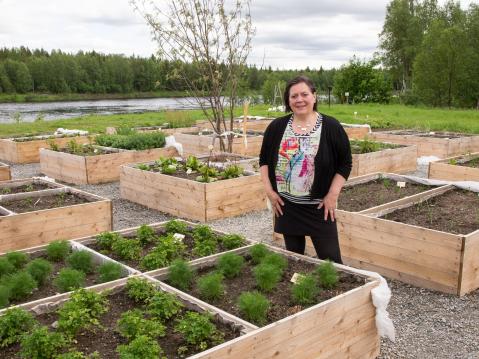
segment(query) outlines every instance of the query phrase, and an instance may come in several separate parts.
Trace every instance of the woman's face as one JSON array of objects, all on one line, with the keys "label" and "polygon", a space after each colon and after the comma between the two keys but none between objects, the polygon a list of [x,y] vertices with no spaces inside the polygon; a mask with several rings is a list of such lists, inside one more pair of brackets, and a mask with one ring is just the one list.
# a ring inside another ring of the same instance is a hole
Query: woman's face
[{"label": "woman's face", "polygon": [[306,83],[301,82],[291,87],[289,93],[289,103],[290,107],[295,115],[305,115],[309,114],[313,112],[313,107],[316,100],[316,97],[314,93],[312,93],[310,89]]}]

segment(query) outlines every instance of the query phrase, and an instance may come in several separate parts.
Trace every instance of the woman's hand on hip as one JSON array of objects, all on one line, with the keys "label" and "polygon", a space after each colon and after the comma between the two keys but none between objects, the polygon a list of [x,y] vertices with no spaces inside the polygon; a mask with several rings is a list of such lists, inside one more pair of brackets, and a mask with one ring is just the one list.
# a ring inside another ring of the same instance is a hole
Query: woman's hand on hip
[{"label": "woman's hand on hip", "polygon": [[318,206],[318,209],[324,207],[324,218],[325,222],[328,218],[330,215],[331,221],[335,222],[335,211],[337,206],[337,202],[339,195],[336,195],[330,192],[323,198],[323,199],[322,203]]},{"label": "woman's hand on hip", "polygon": [[282,206],[284,206],[284,202],[283,201],[277,192],[273,191],[267,191],[267,196],[271,203],[272,209],[276,217],[278,217],[283,214],[282,210]]}]

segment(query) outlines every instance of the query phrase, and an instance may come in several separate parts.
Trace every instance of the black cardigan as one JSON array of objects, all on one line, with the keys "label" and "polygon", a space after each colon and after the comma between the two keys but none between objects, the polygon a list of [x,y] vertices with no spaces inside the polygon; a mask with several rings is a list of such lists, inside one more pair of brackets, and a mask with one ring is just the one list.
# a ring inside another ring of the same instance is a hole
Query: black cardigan
[{"label": "black cardigan", "polygon": [[[314,160],[315,168],[314,180],[310,192],[311,198],[323,198],[328,192],[334,176],[337,173],[346,179],[348,178],[352,167],[352,158],[349,140],[345,131],[340,123],[332,117],[322,114],[322,125],[319,150]],[[274,190],[277,191],[277,187],[275,175],[275,170],[278,159],[279,147],[285,130],[291,115],[291,114],[273,120],[265,130],[259,161],[260,166],[267,165],[269,179]]]}]

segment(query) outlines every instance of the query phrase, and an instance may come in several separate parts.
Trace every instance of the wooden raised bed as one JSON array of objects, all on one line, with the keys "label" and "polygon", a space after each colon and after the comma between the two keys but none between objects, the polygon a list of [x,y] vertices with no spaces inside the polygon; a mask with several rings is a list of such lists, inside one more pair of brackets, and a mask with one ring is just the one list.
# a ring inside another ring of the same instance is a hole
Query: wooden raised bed
[{"label": "wooden raised bed", "polygon": [[[265,326],[245,335],[211,349],[198,358],[288,358],[308,359],[313,358],[376,358],[379,354],[379,338],[375,322],[375,309],[372,303],[371,290],[378,285],[378,281],[359,274],[355,269],[340,265],[336,265],[338,269],[364,278],[364,283],[356,288]],[[318,264],[323,261],[291,253],[269,245],[270,250],[297,260]],[[219,255],[215,255],[198,261],[192,265],[197,268],[208,267],[215,263]],[[162,280],[167,277],[168,268],[147,273],[147,275]],[[234,251],[240,254],[247,251],[249,247],[244,247]]]},{"label": "wooden raised bed", "polygon": [[[455,181],[479,181],[479,152],[471,154],[447,158],[442,160],[429,163],[428,174],[428,178]],[[465,163],[472,160],[477,160],[478,165],[474,166],[467,166],[463,164]]]},{"label": "wooden raised bed", "polygon": [[207,183],[203,183],[187,179],[180,178],[155,172],[141,170],[132,165],[121,165],[120,186],[121,197],[148,207],[183,218],[206,222],[217,219],[235,216],[252,211],[266,208],[266,197],[259,174],[250,173],[242,177]]},{"label": "wooden raised bed", "polygon": [[0,162],[0,181],[4,181],[9,180],[11,179],[11,175],[10,166],[6,164]]},{"label": "wooden raised bed", "polygon": [[[112,209],[111,200],[66,186],[57,185],[44,181],[50,187],[57,187],[44,190],[23,193],[0,195],[0,252],[27,248],[49,243],[54,240],[75,238],[94,234],[112,229]],[[40,197],[59,194],[60,193],[69,193],[87,200],[86,203],[21,213],[12,212],[3,206],[11,201],[30,198],[35,201]],[[35,180],[38,184],[41,180],[27,179],[23,180],[8,181],[0,183],[0,189],[6,187],[16,187],[31,183]]]},{"label": "wooden raised bed", "polygon": [[205,162],[210,158],[210,162],[213,166],[218,165],[222,165],[230,163],[236,164],[240,166],[244,169],[248,171],[255,171],[255,172],[259,170],[259,157],[256,157],[225,152],[213,152],[211,156],[209,154],[205,154],[197,156],[198,159]]},{"label": "wooden raised bed", "polygon": [[436,156],[441,158],[445,158],[462,154],[469,152],[475,152],[479,151],[479,136],[459,133],[437,132],[423,132],[400,130],[394,130],[396,131],[372,132],[369,137],[376,140],[381,141],[406,145],[417,145],[418,157],[425,156]]},{"label": "wooden raised bed", "polygon": [[[208,147],[213,144],[213,136],[209,135],[199,135],[191,132],[189,133],[175,133],[174,136],[177,143],[182,143],[184,156],[193,155],[197,155],[209,153]],[[254,134],[250,135],[247,135],[247,145],[242,135],[233,139],[233,148],[232,152],[243,155],[254,156],[258,156],[260,152],[263,138],[263,136],[259,134]],[[218,138],[214,142],[214,151],[220,151],[220,143]]]},{"label": "wooden raised bed", "polygon": [[160,157],[171,157],[179,155],[174,147],[149,149],[149,150],[138,151],[122,150],[97,146],[99,148],[107,149],[109,153],[91,156],[84,156],[46,149],[40,149],[40,164],[41,172],[48,176],[64,182],[76,184],[95,184],[118,181],[120,177],[120,165],[137,162],[149,161],[157,159]]},{"label": "wooden raised bed", "polygon": [[23,137],[17,138],[8,138],[0,139],[0,160],[5,160],[14,163],[36,163],[40,162],[40,156],[39,152],[40,148],[49,148],[48,139],[54,139],[54,142],[60,147],[64,147],[69,141],[73,140],[80,144],[84,144],[89,142],[88,136],[75,136],[53,135],[46,135],[44,136]]},{"label": "wooden raised bed", "polygon": [[369,136],[370,130],[370,128],[366,126],[355,126],[343,123],[341,123],[345,131],[350,139],[364,139],[364,138]]},{"label": "wooden raised bed", "polygon": [[415,171],[417,166],[417,148],[414,144],[410,146],[404,146],[396,148],[392,148],[384,149],[374,152],[359,154],[352,154],[352,169],[349,177],[354,177],[379,172],[401,173]]}]

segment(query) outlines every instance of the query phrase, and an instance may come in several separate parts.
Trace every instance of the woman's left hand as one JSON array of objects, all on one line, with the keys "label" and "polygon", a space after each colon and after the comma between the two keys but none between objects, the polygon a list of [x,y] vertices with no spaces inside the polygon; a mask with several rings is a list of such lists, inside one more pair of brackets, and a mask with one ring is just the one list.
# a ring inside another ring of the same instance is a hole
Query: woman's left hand
[{"label": "woman's left hand", "polygon": [[328,194],[324,197],[322,202],[318,207],[318,209],[324,207],[324,220],[326,221],[329,215],[331,219],[331,221],[335,222],[335,211],[337,206],[337,202],[339,195],[333,194],[335,193],[328,192]]}]

